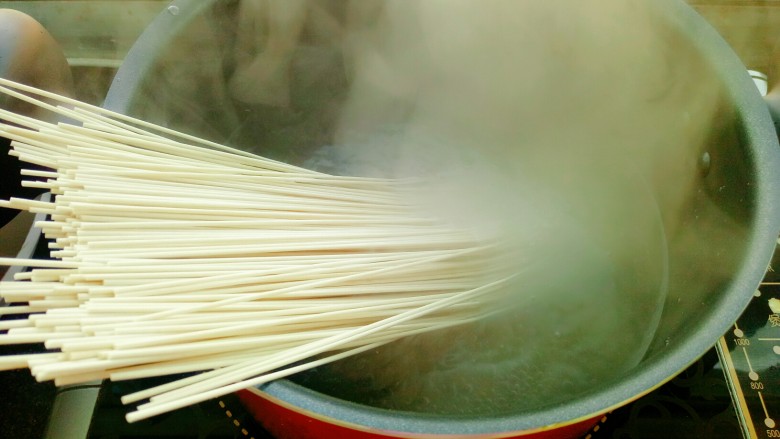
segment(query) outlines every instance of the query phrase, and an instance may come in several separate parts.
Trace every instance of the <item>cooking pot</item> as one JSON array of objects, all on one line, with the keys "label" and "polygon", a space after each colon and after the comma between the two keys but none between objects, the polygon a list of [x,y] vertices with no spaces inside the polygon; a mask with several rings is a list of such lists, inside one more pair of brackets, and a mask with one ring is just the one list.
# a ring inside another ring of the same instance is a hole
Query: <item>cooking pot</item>
[{"label": "cooking pot", "polygon": [[[613,187],[634,174],[639,182],[621,202],[643,196],[652,201],[634,217],[624,206],[622,220],[653,217],[636,224],[643,238],[633,251],[641,254],[645,244],[660,237],[663,242],[651,252],[660,272],[651,290],[660,293],[637,305],[646,318],[643,334],[628,334],[643,342],[641,356],[633,365],[572,394],[550,395],[548,403],[522,410],[478,415],[416,412],[368,406],[305,387],[300,381],[284,379],[239,393],[245,405],[272,434],[279,437],[496,437],[576,437],[585,433],[602,415],[647,393],[676,375],[708,350],[744,310],[768,267],[780,227],[778,166],[780,162],[777,137],[766,106],[737,57],[713,29],[681,0],[646,1],[650,20],[663,31],[667,44],[683,53],[691,71],[679,72],[673,59],[664,67],[670,80],[683,73],[697,76],[690,84],[713,84],[707,105],[690,107],[699,113],[681,112],[678,117],[708,127],[693,141],[625,155],[597,155],[591,164],[586,155],[573,157],[571,148],[529,159],[536,169],[550,170],[558,164],[563,175],[591,166]],[[308,11],[294,39],[298,45],[282,68],[289,69],[292,84],[283,84],[283,79],[258,80],[257,90],[242,88],[234,82],[248,64],[241,49],[248,2],[230,1],[176,0],[163,11],[137,41],[118,72],[105,101],[105,107],[225,143],[249,149],[280,160],[303,163],[339,135],[335,116],[348,102],[347,92],[358,81],[339,45],[319,45],[338,20],[315,20],[329,9],[344,2],[310,2],[322,6]],[[365,110],[352,112],[356,117],[384,121],[398,116],[391,108],[393,90]],[[530,174],[582,196],[603,188],[599,185],[584,187],[530,168]],[[562,81],[558,100],[549,108],[540,100],[526,116],[555,115],[550,108],[562,108],[573,86]],[[580,117],[558,120],[548,132],[559,133],[584,128],[576,124],[595,116],[574,105]],[[644,120],[609,132],[624,140],[635,129],[637,137],[646,136],[654,122]],[[605,224],[595,212],[582,208],[583,219],[608,236],[614,224]],[[577,54],[564,49],[555,56],[572,58],[574,66],[591,66],[605,59],[577,64]],[[637,272],[636,289],[645,288],[640,259],[629,266]],[[574,83],[578,75],[603,74],[596,66],[595,74],[587,69],[565,72]],[[628,220],[615,226],[614,232],[622,238],[631,232]],[[564,134],[551,134],[558,141],[573,141]],[[608,31],[631,28],[614,22]],[[599,207],[619,208],[607,199]],[[615,340],[632,331],[614,331]],[[635,109],[648,105],[648,101],[635,101]],[[614,81],[625,79],[615,71]],[[630,34],[615,34],[618,41]],[[674,88],[664,93],[685,93]],[[473,61],[463,58],[464,68]]]}]

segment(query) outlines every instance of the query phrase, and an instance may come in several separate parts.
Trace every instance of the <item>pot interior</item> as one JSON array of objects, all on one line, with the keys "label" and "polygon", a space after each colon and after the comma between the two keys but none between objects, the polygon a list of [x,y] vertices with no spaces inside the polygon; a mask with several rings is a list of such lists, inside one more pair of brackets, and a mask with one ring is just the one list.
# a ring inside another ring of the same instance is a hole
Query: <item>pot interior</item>
[{"label": "pot interior", "polygon": [[[251,10],[252,1],[177,2],[179,14],[159,17],[128,56],[110,92],[105,106],[134,116],[278,160],[335,173],[372,176],[421,176],[455,182],[430,200],[444,200],[449,213],[480,211],[499,216],[518,238],[517,268],[525,273],[512,307],[483,322],[404,340],[297,376],[280,384],[294,393],[300,386],[344,401],[351,411],[364,406],[436,416],[478,417],[529,414],[618,391],[604,400],[601,409],[657,385],[708,349],[753,294],[738,283],[763,269],[750,266],[760,209],[755,154],[757,138],[745,114],[758,109],[735,102],[731,83],[734,72],[715,64],[705,51],[710,33],[697,34],[698,19],[674,2],[603,2],[613,13],[607,21],[592,12],[595,2],[568,2],[566,15],[546,2],[491,2],[473,13],[478,2],[458,1],[448,5],[451,18],[435,15],[440,2],[398,3],[331,1],[305,2],[298,36],[278,36],[267,25],[267,10]],[[270,54],[273,39],[295,42],[280,55]],[[571,414],[585,416],[593,405]]]}]

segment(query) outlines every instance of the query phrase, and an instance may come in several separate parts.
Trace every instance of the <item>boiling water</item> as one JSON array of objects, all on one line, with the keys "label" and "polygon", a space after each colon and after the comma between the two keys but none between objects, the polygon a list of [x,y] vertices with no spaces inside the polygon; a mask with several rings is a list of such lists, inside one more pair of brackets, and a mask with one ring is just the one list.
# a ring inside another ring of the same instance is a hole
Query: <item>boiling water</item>
[{"label": "boiling water", "polygon": [[[529,410],[569,399],[621,376],[639,363],[654,333],[665,294],[666,259],[664,235],[653,200],[640,184],[600,183],[591,188],[576,192],[577,197],[559,197],[513,175],[514,183],[484,178],[495,168],[467,160],[470,176],[478,175],[479,183],[457,171],[458,179],[445,180],[455,165],[426,168],[424,158],[417,154],[411,162],[399,158],[390,141],[380,141],[375,151],[330,146],[319,151],[305,166],[337,173],[383,175],[400,163],[407,168],[411,163],[447,184],[436,184],[429,200],[450,198],[458,202],[436,206],[435,210],[452,216],[478,210],[517,226],[509,231],[518,256],[514,263],[521,278],[512,285],[511,300],[500,313],[475,323],[403,339],[390,345],[297,375],[292,380],[307,387],[338,398],[381,408],[451,415],[482,415]],[[498,192],[510,209],[485,209],[485,194]],[[585,209],[574,200],[586,194],[602,196],[589,201]],[[449,189],[450,197],[442,196]]]}]

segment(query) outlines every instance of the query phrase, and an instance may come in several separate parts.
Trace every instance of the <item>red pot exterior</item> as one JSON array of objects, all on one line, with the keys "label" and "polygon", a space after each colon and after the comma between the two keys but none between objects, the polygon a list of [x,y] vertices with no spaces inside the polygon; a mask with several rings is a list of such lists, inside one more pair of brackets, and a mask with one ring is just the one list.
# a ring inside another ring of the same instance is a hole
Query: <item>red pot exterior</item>
[{"label": "red pot exterior", "polygon": [[489,434],[458,435],[424,434],[408,433],[397,431],[378,430],[314,416],[275,400],[259,391],[252,389],[238,392],[239,399],[256,420],[277,439],[325,439],[329,438],[348,439],[452,439],[457,438],[480,439],[508,439],[512,438],[535,439],[570,439],[581,438],[587,434],[589,430],[597,424],[602,415],[568,424],[558,425],[527,431],[509,432]]}]

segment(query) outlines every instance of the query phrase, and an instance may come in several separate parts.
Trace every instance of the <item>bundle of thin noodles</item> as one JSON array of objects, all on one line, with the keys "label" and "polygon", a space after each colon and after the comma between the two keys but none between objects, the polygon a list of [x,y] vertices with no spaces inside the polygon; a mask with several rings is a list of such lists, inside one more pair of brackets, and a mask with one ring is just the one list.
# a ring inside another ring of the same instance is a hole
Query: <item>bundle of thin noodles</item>
[{"label": "bundle of thin noodles", "polygon": [[0,78],[0,92],[58,113],[70,122],[53,124],[0,110],[0,136],[12,139],[12,154],[36,168],[24,170],[25,185],[51,192],[53,201],[14,199],[0,201],[2,207],[46,214],[46,220],[35,223],[48,241],[50,256],[40,259],[1,259],[0,264],[29,267],[0,286],[0,295],[9,306],[0,307],[0,344],[43,343],[45,353],[0,357],[0,369],[29,368],[37,380],[63,385],[103,379],[120,380],[172,375],[169,383],[124,396],[123,403],[142,403],[126,417],[132,422],[263,383],[383,345],[403,337],[462,324],[484,316],[513,275],[497,243],[424,213],[407,200],[419,182],[327,175],[259,157]]}]

